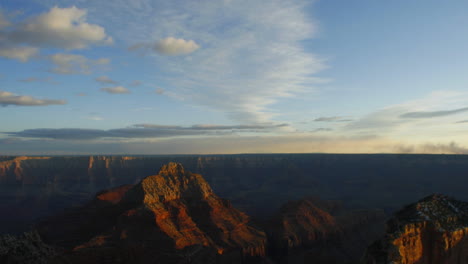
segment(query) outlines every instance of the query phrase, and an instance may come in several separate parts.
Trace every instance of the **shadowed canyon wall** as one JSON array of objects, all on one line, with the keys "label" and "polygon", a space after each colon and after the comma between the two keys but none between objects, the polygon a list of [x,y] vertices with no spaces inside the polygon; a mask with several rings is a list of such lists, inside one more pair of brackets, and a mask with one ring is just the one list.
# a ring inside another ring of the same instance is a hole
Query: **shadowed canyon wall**
[{"label": "shadowed canyon wall", "polygon": [[36,218],[59,212],[64,208],[80,205],[89,200],[99,191],[124,184],[134,184],[146,176],[155,174],[163,164],[173,161],[182,163],[188,170],[202,174],[217,194],[232,201],[233,205],[252,216],[259,217],[271,215],[275,211],[286,201],[299,199],[305,196],[315,195],[321,198],[346,201],[347,206],[358,208],[381,208],[387,212],[395,210],[403,205],[435,192],[447,194],[468,201],[468,193],[465,188],[468,183],[468,156],[460,155],[346,155],[324,154],[267,154],[261,155],[249,154],[244,155],[162,156],[134,156],[130,157],[114,156],[41,157],[0,157],[0,210],[5,213],[1,220],[1,232],[17,232],[25,230]]}]

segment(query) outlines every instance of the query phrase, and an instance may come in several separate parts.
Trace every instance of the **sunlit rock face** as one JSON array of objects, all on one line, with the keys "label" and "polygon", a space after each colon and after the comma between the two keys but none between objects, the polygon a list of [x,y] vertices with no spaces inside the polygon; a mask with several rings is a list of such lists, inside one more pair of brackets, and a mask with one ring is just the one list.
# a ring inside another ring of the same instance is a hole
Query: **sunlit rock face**
[{"label": "sunlit rock face", "polygon": [[[232,207],[228,201],[218,197],[201,175],[186,171],[180,163],[170,163],[163,166],[157,175],[147,177],[135,185],[126,185],[106,191],[97,194],[94,200],[85,206],[68,212],[48,220],[37,226],[46,242],[71,250],[71,261],[85,261],[89,263],[99,263],[102,255],[112,258],[121,258],[127,261],[143,262],[157,255],[159,259],[172,260],[184,260],[188,255],[206,255],[218,262],[225,255],[232,259],[265,256],[266,246],[266,234],[252,225],[247,215]],[[139,252],[138,256],[134,256],[132,252]]]},{"label": "sunlit rock face", "polygon": [[300,200],[288,202],[281,208],[280,212],[273,220],[269,228],[270,242],[275,249],[278,263],[355,263],[360,260],[368,245],[384,234],[385,213],[381,210],[354,210],[346,208],[338,201],[326,201],[315,198],[308,198]]},{"label": "sunlit rock face", "polygon": [[366,263],[373,264],[401,263],[402,264],[457,264],[468,263],[468,203],[459,201],[443,195],[439,195],[435,194],[427,197],[413,204],[407,206],[396,214],[387,224],[387,234],[383,239],[373,244],[369,249],[365,259]]}]

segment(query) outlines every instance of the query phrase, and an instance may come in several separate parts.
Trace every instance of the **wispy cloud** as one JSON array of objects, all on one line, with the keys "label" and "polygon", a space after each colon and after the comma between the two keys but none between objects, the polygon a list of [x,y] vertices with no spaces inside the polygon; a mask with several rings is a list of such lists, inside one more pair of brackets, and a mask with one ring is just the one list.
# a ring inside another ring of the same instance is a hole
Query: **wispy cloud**
[{"label": "wispy cloud", "polygon": [[106,76],[100,76],[94,79],[96,80],[96,81],[102,84],[117,84],[119,83],[115,81]]},{"label": "wispy cloud", "polygon": [[106,130],[73,128],[51,129],[29,129],[17,132],[5,132],[3,133],[13,137],[24,138],[43,138],[69,140],[90,140],[104,138],[154,138],[162,138],[186,136],[218,135],[227,133],[238,132],[266,132],[283,127],[287,126],[286,124],[270,125],[239,125],[233,126],[211,125],[194,125],[190,127],[149,124],[137,124],[130,127]]},{"label": "wispy cloud", "polygon": [[[421,143],[425,140],[432,139],[430,140],[446,141],[455,136],[459,137],[463,137],[464,132],[457,129],[455,123],[459,122],[460,118],[457,114],[462,113],[468,110],[465,106],[468,99],[468,93],[464,92],[448,91],[435,91],[421,98],[386,107],[369,114],[349,123],[338,131],[342,133],[370,133],[380,135],[392,136],[396,138],[411,138],[412,141]],[[448,108],[453,110],[439,110]]]},{"label": "wispy cloud", "polygon": [[43,83],[55,84],[58,82],[56,82],[50,77],[41,78],[39,77],[29,77],[27,78],[26,78],[18,80],[19,82],[30,83],[38,82]]},{"label": "wispy cloud", "polygon": [[313,120],[316,122],[349,122],[354,120],[345,117],[337,116],[332,116],[330,117],[320,117]]},{"label": "wispy cloud", "polygon": [[58,105],[62,105],[67,104],[65,100],[42,99],[35,98],[31,96],[27,96],[17,95],[10,92],[2,91],[0,91],[0,106],[7,106],[11,105],[20,106],[35,106]]},{"label": "wispy cloud", "polygon": [[73,54],[58,53],[53,55],[49,56],[50,61],[54,64],[54,66],[51,71],[58,74],[90,74],[92,69],[97,66],[100,66],[109,64],[110,60],[106,58],[102,58],[94,60],[86,58],[85,56]]},{"label": "wispy cloud", "polygon": [[5,16],[2,11],[1,9],[0,12],[0,29],[6,28],[7,27],[11,25],[11,24]]},{"label": "wispy cloud", "polygon": [[101,88],[100,90],[104,92],[106,92],[112,94],[128,94],[131,92],[128,89],[122,86],[115,86],[113,87],[109,87]]},{"label": "wispy cloud", "polygon": [[160,88],[157,88],[154,92],[157,94],[161,95],[164,94],[165,90],[164,92],[164,89]]},{"label": "wispy cloud", "polygon": [[[274,0],[266,2],[259,0],[221,1],[210,0],[177,2],[165,1],[136,1],[131,3],[116,1],[99,2],[88,0],[83,0],[82,5],[90,5],[89,12],[98,24],[103,25],[118,39],[131,45],[138,43],[161,43],[159,52],[178,54],[180,50],[190,51],[199,46],[197,50],[184,56],[154,56],[155,71],[160,71],[162,80],[172,88],[169,96],[183,100],[187,103],[202,105],[225,113],[229,119],[242,123],[254,123],[271,121],[274,114],[270,108],[277,100],[313,90],[319,80],[316,75],[327,66],[324,59],[303,49],[303,41],[315,37],[317,25],[307,13],[309,1],[288,1]],[[171,37],[175,38],[169,43],[176,43],[176,39],[185,41],[181,46],[190,48],[166,50],[162,47],[177,46],[158,41]],[[139,44],[132,48],[142,48],[146,45]],[[69,4],[71,0],[63,0],[62,3]],[[133,19],[121,19],[128,16]],[[192,40],[193,44],[185,45]]]},{"label": "wispy cloud", "polygon": [[87,116],[86,119],[96,121],[101,121],[105,119],[101,117],[96,115],[89,115],[91,116]]},{"label": "wispy cloud", "polygon": [[452,110],[434,111],[423,112],[425,111],[415,112],[410,112],[400,115],[400,118],[429,118],[446,116],[460,113],[468,111],[468,106],[463,108],[456,109]]},{"label": "wispy cloud", "polygon": [[133,87],[138,86],[142,85],[142,82],[138,80],[135,80],[131,82],[130,85],[131,86],[135,86]]}]

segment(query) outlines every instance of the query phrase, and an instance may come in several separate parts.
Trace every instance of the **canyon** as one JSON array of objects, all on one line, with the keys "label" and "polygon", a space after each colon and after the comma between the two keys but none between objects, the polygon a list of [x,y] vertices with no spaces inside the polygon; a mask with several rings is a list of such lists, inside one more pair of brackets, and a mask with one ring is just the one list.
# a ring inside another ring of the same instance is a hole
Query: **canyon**
[{"label": "canyon", "polygon": [[[442,174],[451,179],[451,192],[463,196],[454,185],[463,183],[464,157],[456,156],[418,155],[399,163],[397,156],[378,155],[372,156],[320,155],[222,155],[218,156],[64,157],[0,157],[2,199],[3,221],[6,232],[37,230],[20,238],[4,236],[0,240],[0,258],[4,261],[42,257],[44,263],[147,263],[157,259],[162,263],[301,263],[431,264],[436,263],[459,264],[467,262],[468,203],[443,195],[434,194],[396,211],[397,204],[404,204],[409,196],[408,185],[418,191],[416,185],[422,185],[424,192],[449,188],[442,180]],[[387,174],[399,170],[406,171],[401,175],[379,178],[376,173]],[[198,171],[205,171],[207,175],[194,172],[181,163],[172,160],[182,160]],[[364,200],[379,191],[383,192],[370,200]],[[388,190],[395,192],[391,200],[387,198]],[[380,185],[374,186],[374,176],[380,179]],[[425,180],[417,181],[424,174]],[[415,177],[408,177],[410,171]],[[24,252],[38,252],[33,255]],[[385,220],[392,215],[385,225]]]},{"label": "canyon", "polygon": [[327,200],[344,201],[348,207],[359,209],[379,208],[390,214],[405,205],[433,193],[443,193],[464,200],[468,200],[468,194],[463,187],[467,185],[468,157],[464,155],[383,155],[309,154],[240,154],[238,155],[185,155],[163,156],[102,156],[0,157],[0,211],[9,213],[0,219],[0,233],[20,233],[27,230],[38,219],[55,214],[66,208],[81,205],[93,198],[97,192],[126,184],[135,184],[148,175],[154,175],[162,165],[171,162],[181,162],[186,169],[202,175],[218,195],[231,201],[234,206],[254,217],[267,218],[274,214],[284,203],[310,196],[317,196]]}]

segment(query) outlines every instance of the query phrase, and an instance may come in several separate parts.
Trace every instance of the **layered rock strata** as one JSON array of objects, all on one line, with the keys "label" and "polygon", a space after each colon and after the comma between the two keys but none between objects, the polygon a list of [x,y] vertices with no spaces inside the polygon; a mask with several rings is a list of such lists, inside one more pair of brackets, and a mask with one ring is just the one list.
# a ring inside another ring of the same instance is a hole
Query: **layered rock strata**
[{"label": "layered rock strata", "polygon": [[388,264],[392,263],[411,264],[457,264],[468,263],[468,203],[456,200],[447,196],[435,194],[427,197],[413,204],[407,206],[395,214],[395,215],[387,224],[387,232],[384,238],[376,242],[369,248],[365,258],[365,263],[374,264]]}]

